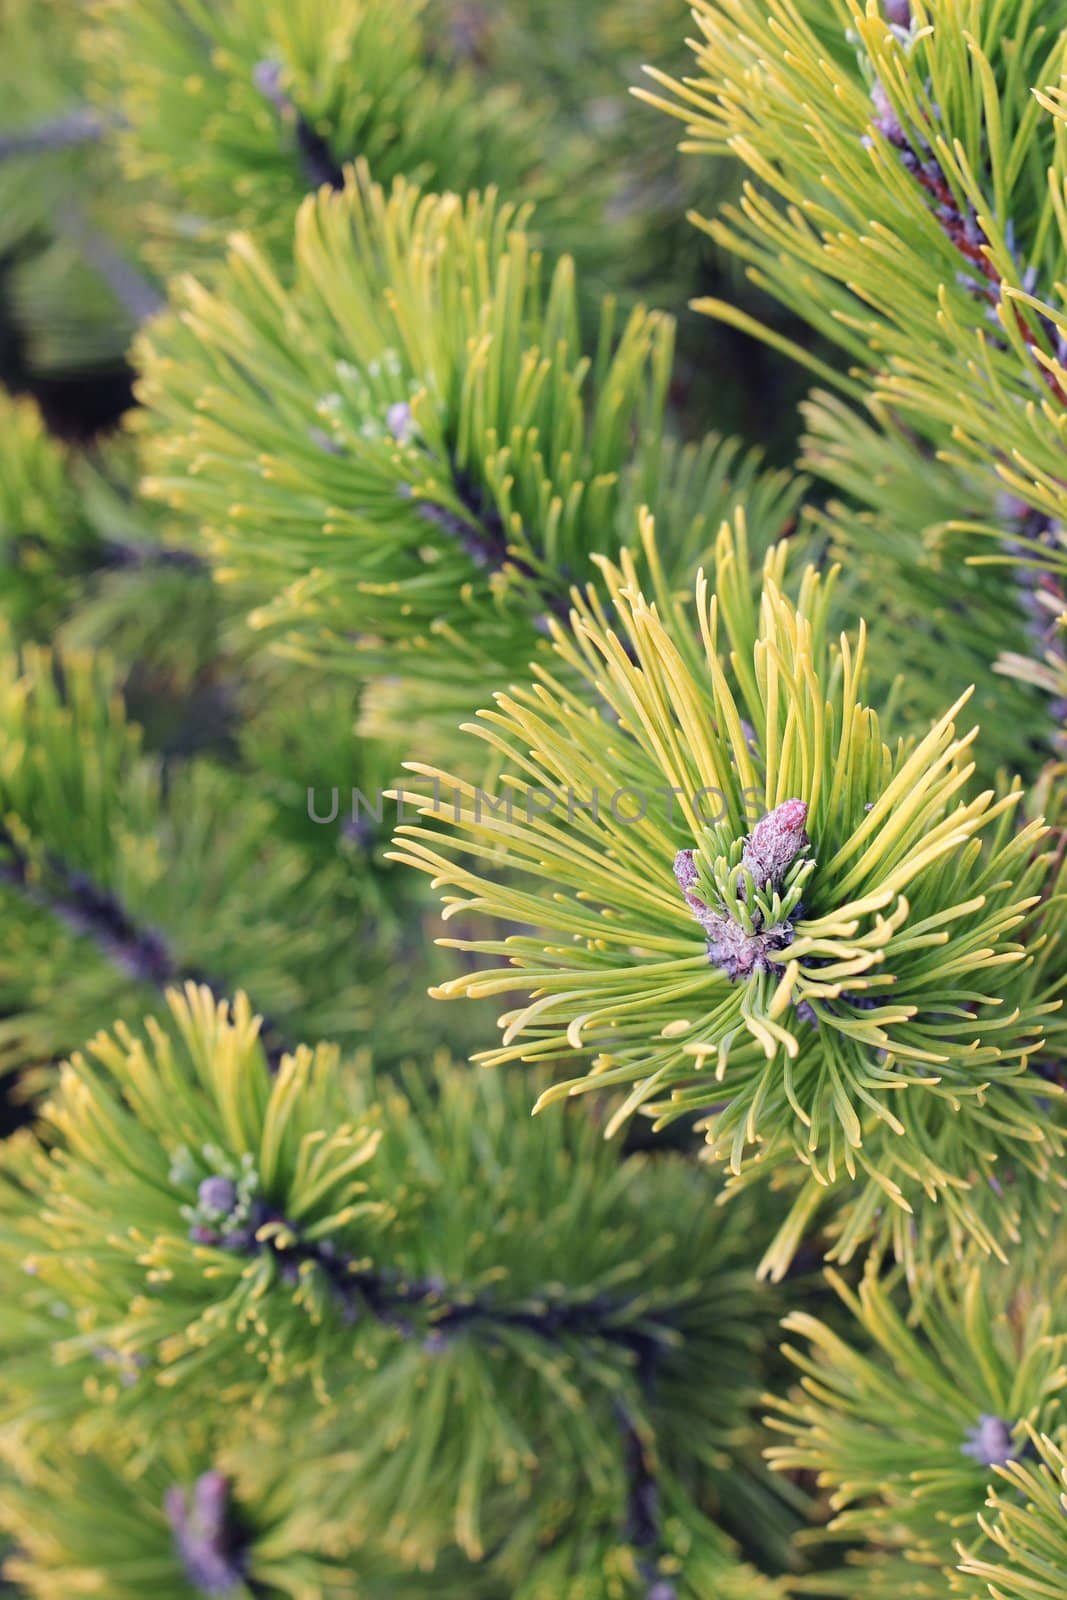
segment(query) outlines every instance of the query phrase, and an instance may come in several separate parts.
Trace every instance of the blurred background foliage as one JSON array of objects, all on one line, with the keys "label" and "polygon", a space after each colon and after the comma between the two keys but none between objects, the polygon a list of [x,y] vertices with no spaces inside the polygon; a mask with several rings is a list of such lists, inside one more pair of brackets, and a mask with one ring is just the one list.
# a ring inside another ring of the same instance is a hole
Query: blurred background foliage
[{"label": "blurred background foliage", "polygon": [[[687,219],[692,208],[709,214],[736,191],[741,175],[727,159],[713,164],[679,154],[655,112],[630,96],[644,62],[684,71],[688,10],[682,0],[590,0],[579,8],[557,0],[428,0],[417,44],[420,73],[461,90],[464,104],[499,105],[498,129],[485,109],[476,133],[486,146],[482,173],[466,157],[441,161],[441,177],[459,188],[491,179],[506,188],[509,167],[521,183],[520,199],[539,198],[535,173],[554,170],[580,182],[582,205],[563,230],[549,210],[554,249],[578,246],[591,300],[608,291],[671,312],[679,321],[679,362],[672,395],[679,425],[689,436],[717,430],[743,435],[783,464],[794,459],[804,374],[765,345],[689,309],[692,298],[721,295],[805,345],[808,328],[746,282],[740,269]],[[133,29],[134,42],[149,42],[154,9],[75,0],[3,0],[4,38],[19,42],[0,62],[0,376],[8,390],[34,394],[57,432],[81,440],[112,425],[130,400],[125,355],[135,325],[161,302],[162,269],[203,259],[203,246],[180,245],[193,226],[170,219],[170,243],[163,250],[167,154],[151,162],[140,137],[134,157],[124,143],[124,96],[147,91],[115,62],[116,30]],[[241,225],[240,184],[227,190],[234,211],[211,234],[216,251],[228,225]],[[502,146],[517,107],[528,107],[520,124],[522,154]],[[425,173],[424,151],[416,147],[398,168],[414,177]],[[597,229],[588,197],[601,197],[609,228]],[[168,166],[187,166],[189,193],[203,177],[171,153]],[[286,234],[285,208],[273,190],[268,197]],[[194,128],[206,108],[194,104],[187,114]],[[344,158],[369,153],[364,141]]]}]

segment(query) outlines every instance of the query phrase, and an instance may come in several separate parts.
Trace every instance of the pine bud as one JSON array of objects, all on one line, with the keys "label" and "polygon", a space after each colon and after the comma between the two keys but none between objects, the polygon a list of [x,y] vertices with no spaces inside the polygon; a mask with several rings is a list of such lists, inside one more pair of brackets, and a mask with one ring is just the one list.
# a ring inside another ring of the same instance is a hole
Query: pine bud
[{"label": "pine bud", "polygon": [[233,1210],[238,1198],[236,1185],[231,1178],[220,1175],[214,1175],[203,1180],[198,1187],[198,1203],[204,1211],[220,1217],[228,1216]]},{"label": "pine bud", "polygon": [[902,149],[908,148],[909,142],[902,124],[885,90],[880,82],[875,82],[871,90],[871,100],[874,111],[872,122],[874,127],[893,145]]},{"label": "pine bud", "polygon": [[789,869],[800,854],[811,846],[805,830],[808,807],[806,803],[795,798],[783,802],[759,821],[746,841],[741,858],[742,866],[750,872],[757,889],[779,890]]},{"label": "pine bud", "polygon": [[907,29],[911,24],[911,9],[910,0],[884,0],[883,8],[886,21],[892,26]]},{"label": "pine bud", "polygon": [[967,1441],[961,1448],[961,1453],[970,1457],[983,1467],[1003,1466],[1017,1457],[1009,1426],[1003,1419],[991,1414],[982,1414],[976,1426],[967,1433]]},{"label": "pine bud", "polygon": [[387,426],[392,436],[399,444],[404,445],[410,442],[413,431],[413,420],[410,406],[404,402],[399,402],[391,405],[387,413]]},{"label": "pine bud", "polygon": [[198,1478],[190,1494],[176,1486],[167,1491],[165,1511],[172,1530],[177,1551],[191,1586],[205,1596],[226,1596],[241,1583],[244,1566],[243,1555],[232,1524],[229,1481],[218,1471],[209,1471]]},{"label": "pine bud", "polygon": [[[708,938],[708,960],[734,982],[758,972],[770,972],[776,964],[773,957],[793,942],[793,925],[786,919],[773,926],[748,928],[729,915],[727,906],[713,911],[695,891],[699,876],[693,850],[681,850],[674,860],[674,874],[686,901]],[[787,800],[761,819],[745,841],[741,861],[758,889],[778,890],[794,861],[810,843],[805,831],[808,804],[796,799]],[[740,887],[739,898],[745,899],[744,885]]]},{"label": "pine bud", "polygon": [[270,59],[263,59],[255,65],[252,76],[255,87],[261,93],[272,103],[279,112],[287,111],[289,103],[282,86],[283,69],[280,62]]},{"label": "pine bud", "polygon": [[691,849],[683,849],[676,854],[673,868],[676,879],[687,903],[700,922],[706,925],[706,921],[712,914],[706,904],[693,891],[698,881],[698,873],[695,862],[695,852]]},{"label": "pine bud", "polygon": [[733,981],[761,972],[770,972],[776,964],[772,957],[792,944],[794,936],[792,925],[786,921],[763,931],[748,932],[730,918],[709,914],[704,924],[708,937],[708,960]]}]

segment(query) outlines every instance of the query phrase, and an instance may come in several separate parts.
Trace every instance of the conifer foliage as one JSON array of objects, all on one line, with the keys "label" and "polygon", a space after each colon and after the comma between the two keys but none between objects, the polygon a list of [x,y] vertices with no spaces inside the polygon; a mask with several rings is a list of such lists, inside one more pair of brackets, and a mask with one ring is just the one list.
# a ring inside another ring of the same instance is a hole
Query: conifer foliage
[{"label": "conifer foliage", "polygon": [[[682,1157],[619,1159],[586,1117],[529,1120],[524,1083],[506,1074],[476,1076],[439,1059],[393,1083],[376,1081],[368,1065],[342,1074],[335,1049],[301,1047],[271,1070],[246,998],[229,1007],[192,986],[169,996],[169,1021],[98,1037],[70,1062],[45,1110],[50,1148],[21,1167],[8,1250],[30,1276],[25,1328],[10,1357],[9,1408],[17,1448],[32,1456],[37,1432],[58,1423],[113,1496],[129,1518],[146,1490],[122,1455],[182,1411],[253,1405],[295,1443],[312,1497],[332,1478],[324,1506],[304,1500],[315,1552],[356,1554],[369,1543],[376,1563],[424,1567],[449,1549],[509,1581],[516,1593],[631,1592],[633,1580],[686,1571],[685,1595],[707,1583],[740,1594],[744,1573],[708,1508],[735,1521],[782,1516],[759,1460],[751,1417],[772,1306],[744,1265],[755,1211],[719,1220],[712,1181]],[[304,1551],[292,1547],[284,1499],[263,1529],[274,1490],[252,1478],[243,1528],[240,1470],[212,1466],[189,1482],[175,1465],[142,1558],[167,1572],[163,1518],[175,1536],[166,1582],[214,1569],[299,1594]],[[524,1574],[538,1548],[544,1562],[528,1588]],[[194,1460],[223,1447],[208,1431]]]},{"label": "conifer foliage", "polygon": [[344,195],[309,197],[298,214],[289,292],[253,239],[239,236],[212,291],[192,280],[177,289],[178,316],[146,335],[141,392],[153,430],[147,491],[197,520],[219,565],[263,594],[254,622],[283,632],[300,651],[364,675],[402,674],[407,704],[433,703],[447,734],[484,689],[524,670],[552,619],[566,617],[568,590],[591,575],[593,558],[632,540],[638,508],[652,503],[660,512],[668,580],[684,581],[712,531],[742,494],[774,533],[794,509],[793,489],[724,439],[683,446],[665,432],[673,338],[671,318],[639,308],[623,319],[606,300],[592,356],[583,353],[574,263],[565,256],[551,268],[528,236],[529,213],[487,195],[424,194],[404,181],[386,192],[361,169]]},{"label": "conifer foliage", "polygon": [[1067,10],[1020,0],[700,0],[595,0],[580,15],[553,0],[96,0],[11,3],[0,14],[0,1271],[0,1556],[16,1595],[239,1600],[1062,1600],[1067,1596],[1067,1281],[1064,1256],[1067,1057],[1066,218]]}]

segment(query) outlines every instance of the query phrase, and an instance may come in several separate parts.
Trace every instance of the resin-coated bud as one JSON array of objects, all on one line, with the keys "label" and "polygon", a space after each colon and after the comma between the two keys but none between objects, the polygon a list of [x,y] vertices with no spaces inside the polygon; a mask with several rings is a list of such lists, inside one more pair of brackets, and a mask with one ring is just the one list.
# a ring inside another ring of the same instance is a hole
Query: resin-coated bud
[{"label": "resin-coated bud", "polygon": [[773,892],[780,888],[789,869],[800,854],[811,846],[805,830],[808,808],[807,803],[797,799],[790,799],[780,804],[757,823],[745,843],[741,859],[742,866],[750,872],[757,889],[770,888]]}]

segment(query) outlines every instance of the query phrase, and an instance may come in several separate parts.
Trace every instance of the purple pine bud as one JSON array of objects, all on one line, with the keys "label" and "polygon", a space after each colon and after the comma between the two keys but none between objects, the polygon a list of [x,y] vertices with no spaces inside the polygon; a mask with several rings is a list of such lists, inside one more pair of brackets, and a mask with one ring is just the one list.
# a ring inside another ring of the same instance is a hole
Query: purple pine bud
[{"label": "purple pine bud", "polygon": [[226,1232],[217,1241],[221,1247],[230,1251],[241,1252],[250,1250],[255,1242],[254,1231],[249,1227],[243,1227]]},{"label": "purple pine bud", "polygon": [[1017,1458],[1009,1426],[1003,1419],[991,1414],[982,1414],[976,1426],[967,1433],[967,1441],[961,1447],[961,1453],[970,1457],[982,1467],[1002,1466]]},{"label": "purple pine bud", "polygon": [[263,59],[255,65],[252,76],[255,87],[261,93],[272,103],[279,112],[287,111],[289,102],[282,88],[282,66],[277,60]]},{"label": "purple pine bud", "polygon": [[228,1176],[214,1175],[203,1180],[198,1187],[198,1201],[203,1210],[220,1217],[225,1217],[233,1210],[237,1200],[237,1189],[235,1183]]},{"label": "purple pine bud", "polygon": [[757,972],[771,972],[777,964],[771,957],[792,944],[794,934],[791,924],[785,922],[763,931],[749,933],[732,919],[708,913],[703,922],[708,935],[708,958],[732,981],[748,977]]},{"label": "purple pine bud", "polygon": [[747,933],[740,925],[729,918],[709,915],[706,922],[709,961],[733,981],[749,976],[757,967],[761,949],[759,936]]},{"label": "purple pine bud", "polygon": [[892,26],[908,29],[911,24],[911,11],[910,0],[883,0],[883,8],[886,21]]},{"label": "purple pine bud", "polygon": [[699,880],[695,860],[695,850],[680,850],[676,855],[673,868],[675,877],[687,903],[699,920],[704,921],[710,913],[706,904],[692,891]]},{"label": "purple pine bud", "polygon": [[870,94],[873,110],[872,124],[891,144],[901,149],[908,148],[909,142],[903,126],[886,93],[880,82],[875,82]]},{"label": "purple pine bud", "polygon": [[1006,522],[1024,522],[1031,513],[1031,508],[1026,502],[1017,496],[1005,491],[998,494],[996,500],[997,515]]},{"label": "purple pine bud", "polygon": [[166,1492],[164,1508],[173,1533],[175,1546],[190,1584],[205,1596],[225,1596],[241,1583],[244,1570],[244,1557],[231,1518],[230,1483],[220,1472],[210,1471],[198,1478],[190,1494],[175,1485]]},{"label": "purple pine bud", "polygon": [[398,444],[405,445],[410,442],[413,433],[414,425],[410,406],[402,401],[390,406],[387,415],[387,424],[389,431]]},{"label": "purple pine bud", "polygon": [[773,891],[779,889],[789,869],[800,854],[811,845],[805,829],[808,808],[807,803],[797,799],[791,799],[782,803],[760,820],[746,840],[741,859],[742,866],[750,872],[757,889],[769,887]]},{"label": "purple pine bud", "polygon": [[228,1509],[230,1490],[229,1482],[220,1472],[213,1470],[201,1475],[195,1483],[193,1493],[193,1515],[203,1522],[218,1528],[225,1519]]}]

